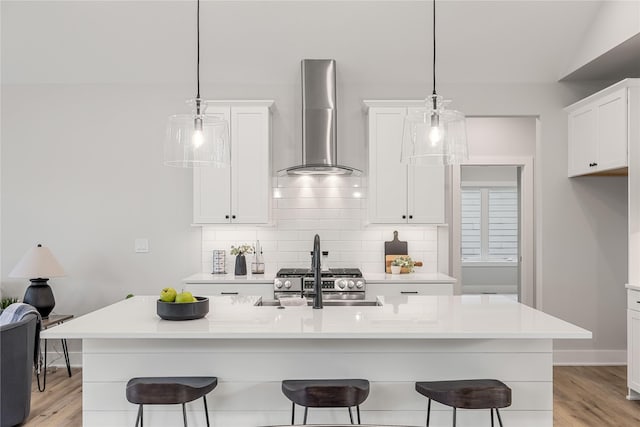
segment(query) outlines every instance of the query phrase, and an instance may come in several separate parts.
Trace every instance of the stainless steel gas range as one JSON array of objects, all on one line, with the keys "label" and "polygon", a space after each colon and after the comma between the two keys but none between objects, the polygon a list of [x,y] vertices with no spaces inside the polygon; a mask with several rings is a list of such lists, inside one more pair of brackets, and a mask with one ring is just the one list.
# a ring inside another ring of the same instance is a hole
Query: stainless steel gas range
[{"label": "stainless steel gas range", "polygon": [[[365,293],[366,283],[361,271],[356,268],[332,268],[321,272],[323,300],[347,299],[360,300],[365,300]],[[314,295],[313,287],[314,283],[314,275],[312,270],[308,269],[296,269],[284,268],[279,270],[274,281],[274,298],[299,295],[311,299]]]}]

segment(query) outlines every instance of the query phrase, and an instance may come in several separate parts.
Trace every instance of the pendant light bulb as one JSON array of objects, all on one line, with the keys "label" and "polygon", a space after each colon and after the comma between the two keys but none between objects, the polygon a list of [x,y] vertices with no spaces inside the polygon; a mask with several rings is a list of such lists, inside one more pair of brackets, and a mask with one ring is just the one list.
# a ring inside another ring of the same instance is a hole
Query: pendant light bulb
[{"label": "pendant light bulb", "polygon": [[428,138],[432,146],[434,147],[442,143],[444,135],[444,131],[440,125],[439,117],[437,113],[433,113],[431,116],[431,126],[429,131]]},{"label": "pendant light bulb", "polygon": [[194,118],[194,130],[192,136],[192,146],[196,149],[200,147],[204,143],[203,127],[202,118],[198,116]]}]

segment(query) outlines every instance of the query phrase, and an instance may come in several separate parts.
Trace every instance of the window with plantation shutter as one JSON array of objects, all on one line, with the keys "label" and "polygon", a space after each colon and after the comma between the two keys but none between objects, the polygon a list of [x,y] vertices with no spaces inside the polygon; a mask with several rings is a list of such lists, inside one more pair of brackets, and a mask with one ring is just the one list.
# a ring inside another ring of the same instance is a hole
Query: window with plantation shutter
[{"label": "window with plantation shutter", "polygon": [[517,262],[518,256],[518,199],[517,188],[511,187],[471,187],[462,189],[461,193],[462,227],[461,233],[462,239],[461,243],[462,261],[511,262]]}]

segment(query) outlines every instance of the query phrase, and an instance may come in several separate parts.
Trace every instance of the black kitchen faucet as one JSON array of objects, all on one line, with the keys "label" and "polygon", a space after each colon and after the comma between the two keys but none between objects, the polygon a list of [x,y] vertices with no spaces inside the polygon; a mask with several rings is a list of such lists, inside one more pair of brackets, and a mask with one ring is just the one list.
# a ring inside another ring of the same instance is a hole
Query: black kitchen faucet
[{"label": "black kitchen faucet", "polygon": [[314,238],[314,242],[312,262],[312,268],[314,276],[314,292],[313,309],[323,309],[322,292],[322,286],[321,263],[320,238],[317,233]]}]

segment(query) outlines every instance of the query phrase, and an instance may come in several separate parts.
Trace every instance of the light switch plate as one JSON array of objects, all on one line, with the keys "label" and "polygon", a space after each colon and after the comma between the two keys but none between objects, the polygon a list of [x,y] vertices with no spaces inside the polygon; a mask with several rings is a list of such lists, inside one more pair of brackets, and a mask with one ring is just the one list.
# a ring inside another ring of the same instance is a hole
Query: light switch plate
[{"label": "light switch plate", "polygon": [[135,241],[135,252],[138,253],[148,253],[149,251],[149,240],[146,238],[136,238]]}]

